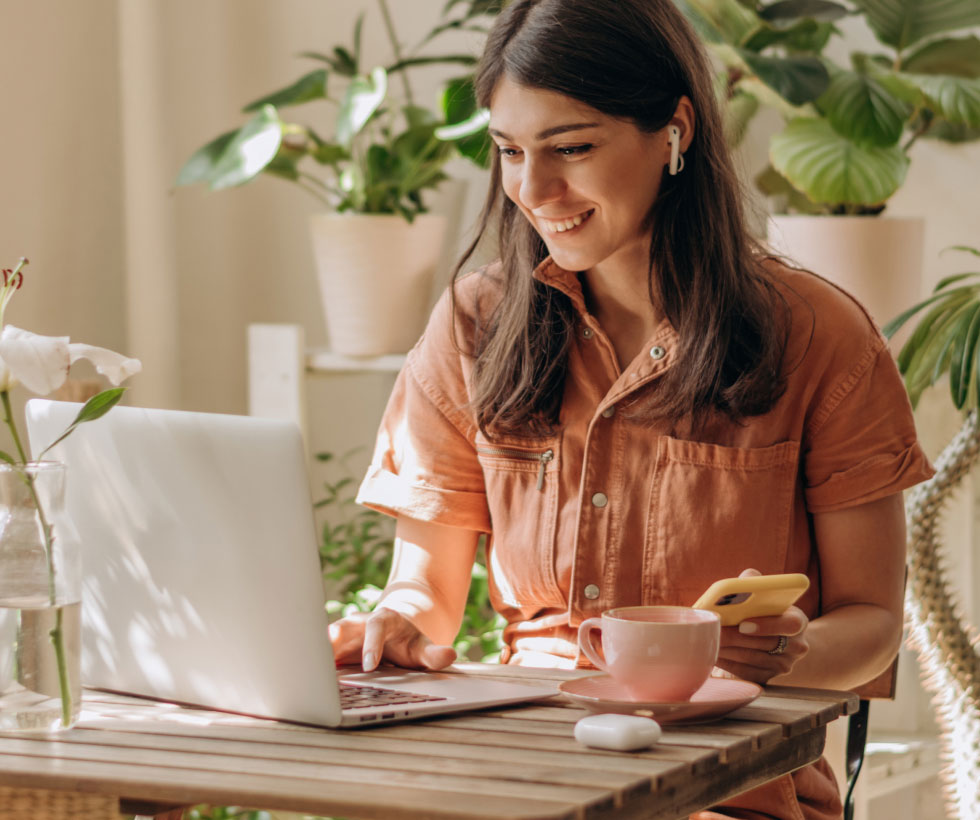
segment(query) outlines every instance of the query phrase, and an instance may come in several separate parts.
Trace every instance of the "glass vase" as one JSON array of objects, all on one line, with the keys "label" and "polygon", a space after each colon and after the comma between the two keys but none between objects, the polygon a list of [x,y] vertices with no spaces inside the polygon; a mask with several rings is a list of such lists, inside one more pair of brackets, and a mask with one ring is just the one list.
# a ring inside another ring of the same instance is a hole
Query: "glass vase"
[{"label": "glass vase", "polygon": [[0,464],[0,731],[45,732],[69,727],[79,718],[81,699],[80,648],[81,588],[78,548],[60,535],[63,528],[65,467],[59,462],[41,462],[24,465]]}]

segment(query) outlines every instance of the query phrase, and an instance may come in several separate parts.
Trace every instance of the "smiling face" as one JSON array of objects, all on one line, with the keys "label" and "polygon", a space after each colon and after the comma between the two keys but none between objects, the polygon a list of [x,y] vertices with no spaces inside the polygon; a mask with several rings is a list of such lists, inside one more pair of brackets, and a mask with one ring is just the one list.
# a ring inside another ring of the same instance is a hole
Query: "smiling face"
[{"label": "smiling face", "polygon": [[561,93],[520,85],[504,76],[496,86],[490,102],[490,131],[500,155],[502,185],[505,195],[516,204],[543,239],[554,261],[568,271],[586,271],[611,265],[645,266],[649,250],[649,231],[643,225],[657,195],[669,152],[666,128],[654,133],[644,133],[630,122],[612,117]]}]

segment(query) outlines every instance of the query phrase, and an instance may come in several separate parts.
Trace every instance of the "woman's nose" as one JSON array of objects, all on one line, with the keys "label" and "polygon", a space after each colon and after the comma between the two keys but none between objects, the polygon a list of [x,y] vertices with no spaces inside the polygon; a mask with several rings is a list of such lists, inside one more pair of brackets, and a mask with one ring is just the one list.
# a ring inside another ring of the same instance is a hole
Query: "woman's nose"
[{"label": "woman's nose", "polygon": [[557,200],[563,195],[566,185],[560,174],[556,174],[546,162],[536,161],[527,161],[524,166],[520,189],[520,196],[522,204],[529,209],[534,209],[551,201]]}]

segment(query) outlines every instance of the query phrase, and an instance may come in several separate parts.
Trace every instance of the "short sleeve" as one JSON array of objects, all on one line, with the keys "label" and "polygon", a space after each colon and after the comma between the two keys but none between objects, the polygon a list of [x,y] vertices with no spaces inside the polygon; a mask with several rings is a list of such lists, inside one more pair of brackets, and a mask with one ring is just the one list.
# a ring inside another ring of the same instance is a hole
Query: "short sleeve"
[{"label": "short sleeve", "polygon": [[435,308],[424,335],[408,356],[405,366],[397,379],[381,423],[371,464],[358,492],[356,502],[390,515],[402,515],[424,521],[486,532],[491,530],[483,474],[474,446],[475,428],[465,409],[467,398],[462,357],[453,342],[451,304],[447,293]]},{"label": "short sleeve", "polygon": [[870,502],[904,490],[932,476],[934,472],[918,442],[910,403],[898,369],[883,339],[877,335],[859,357],[846,377],[826,399],[812,421],[805,443],[805,491],[807,506],[811,513],[830,512]]}]

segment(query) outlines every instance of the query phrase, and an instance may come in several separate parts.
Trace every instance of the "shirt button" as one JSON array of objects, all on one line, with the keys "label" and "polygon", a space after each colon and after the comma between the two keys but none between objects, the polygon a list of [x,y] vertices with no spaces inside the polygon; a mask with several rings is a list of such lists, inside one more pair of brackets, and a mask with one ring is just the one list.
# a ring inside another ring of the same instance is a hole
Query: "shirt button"
[{"label": "shirt button", "polygon": [[655,360],[662,359],[666,355],[666,351],[663,347],[659,346],[653,346],[650,351],[650,356]]},{"label": "shirt button", "polygon": [[598,492],[593,495],[591,500],[593,505],[598,508],[601,508],[606,506],[608,502],[608,499],[606,495],[600,492]]},{"label": "shirt button", "polygon": [[594,332],[590,327],[585,327],[582,331],[582,337],[586,339],[590,339],[594,336]]},{"label": "shirt button", "polygon": [[615,406],[609,406],[600,413],[603,418],[611,418],[615,413]]},{"label": "shirt button", "polygon": [[594,584],[588,584],[584,589],[584,595],[587,599],[594,600],[598,598],[600,593],[599,587]]}]

